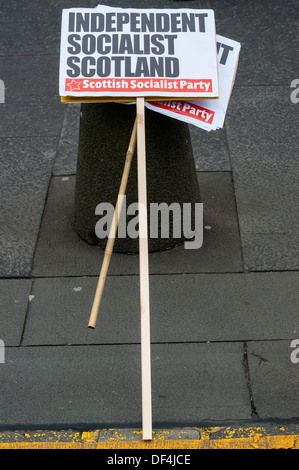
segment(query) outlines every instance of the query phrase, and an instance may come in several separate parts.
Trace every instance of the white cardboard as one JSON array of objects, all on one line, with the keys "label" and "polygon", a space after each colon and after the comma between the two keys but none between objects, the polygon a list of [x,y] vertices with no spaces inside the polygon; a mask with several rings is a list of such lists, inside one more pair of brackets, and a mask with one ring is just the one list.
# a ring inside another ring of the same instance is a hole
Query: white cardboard
[{"label": "white cardboard", "polygon": [[215,24],[214,11],[209,9],[123,9],[100,5],[96,8],[72,8],[62,10],[59,92],[62,97],[111,97],[115,100],[125,97],[132,98],[138,96],[168,98],[211,98],[219,96]]},{"label": "white cardboard", "polygon": [[181,101],[168,101],[146,102],[145,106],[150,109],[157,112],[188,123],[196,126],[208,131],[218,129],[223,127],[225,117],[237,69],[239,56],[241,45],[239,42],[216,35],[218,54],[219,90],[219,99],[205,99],[198,101],[187,100]]}]

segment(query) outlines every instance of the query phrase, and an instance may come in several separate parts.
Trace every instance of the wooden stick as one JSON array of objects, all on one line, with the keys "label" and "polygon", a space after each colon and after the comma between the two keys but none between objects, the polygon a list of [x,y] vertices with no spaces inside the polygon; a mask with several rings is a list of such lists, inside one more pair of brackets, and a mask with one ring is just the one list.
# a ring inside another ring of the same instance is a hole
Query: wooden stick
[{"label": "wooden stick", "polygon": [[140,299],[141,321],[141,368],[142,390],[142,415],[143,439],[148,440],[152,439],[152,415],[151,392],[151,362],[150,339],[150,318],[149,295],[149,280],[148,257],[148,238],[147,215],[147,198],[146,175],[145,126],[144,98],[136,98],[137,125],[137,133],[138,193],[139,223],[139,259],[140,269]]},{"label": "wooden stick", "polygon": [[107,274],[110,261],[113,250],[116,235],[120,216],[128,180],[131,164],[135,149],[137,137],[137,119],[136,117],[126,155],[125,163],[117,200],[110,229],[106,246],[101,270],[98,281],[88,325],[89,328],[95,328],[102,295]]}]

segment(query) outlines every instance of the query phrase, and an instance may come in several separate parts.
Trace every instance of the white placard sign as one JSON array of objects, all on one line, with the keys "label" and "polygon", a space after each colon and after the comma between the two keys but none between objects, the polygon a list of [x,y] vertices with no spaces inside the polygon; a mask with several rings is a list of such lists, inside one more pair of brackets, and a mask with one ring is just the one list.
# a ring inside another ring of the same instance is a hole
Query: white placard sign
[{"label": "white placard sign", "polygon": [[89,97],[93,98],[110,97],[115,101],[122,98],[149,97],[172,98],[215,98],[219,97],[215,22],[214,11],[209,9],[124,9],[100,5],[95,8],[79,8],[63,9],[62,14],[59,86],[60,97]]},{"label": "white placard sign", "polygon": [[181,101],[164,101],[146,102],[145,105],[149,109],[196,126],[208,131],[215,130],[223,127],[225,117],[237,69],[241,43],[216,35],[218,56],[219,86],[219,99],[215,100],[213,99],[209,100],[205,99],[198,101],[191,101],[187,100]]}]

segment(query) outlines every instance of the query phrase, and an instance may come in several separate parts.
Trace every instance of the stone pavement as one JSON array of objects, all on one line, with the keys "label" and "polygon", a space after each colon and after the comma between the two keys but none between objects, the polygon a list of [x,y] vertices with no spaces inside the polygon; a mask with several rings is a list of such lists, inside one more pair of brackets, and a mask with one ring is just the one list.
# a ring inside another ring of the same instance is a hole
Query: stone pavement
[{"label": "stone pavement", "polygon": [[[291,81],[299,78],[298,55],[298,6],[296,0],[252,1],[212,0],[177,1],[163,0],[117,2],[105,0],[111,6],[214,8],[217,33],[240,42],[242,46],[238,72],[224,128],[212,134],[190,127],[198,179],[204,206],[204,244],[197,252],[178,247],[169,251],[150,255],[153,428],[178,428],[186,426],[225,426],[231,423],[296,423],[299,419],[299,362],[291,361],[291,342],[299,338],[298,253],[298,105],[291,101]],[[0,103],[0,199],[1,203],[0,252],[0,338],[4,343],[5,360],[0,365],[0,429],[42,429],[141,428],[141,412],[139,295],[138,256],[113,253],[96,330],[86,328],[103,255],[99,247],[91,247],[77,237],[72,227],[80,106],[61,104],[58,94],[58,75],[61,9],[76,6],[96,6],[97,1],[51,0],[0,0],[0,78],[5,83],[5,103]]]}]

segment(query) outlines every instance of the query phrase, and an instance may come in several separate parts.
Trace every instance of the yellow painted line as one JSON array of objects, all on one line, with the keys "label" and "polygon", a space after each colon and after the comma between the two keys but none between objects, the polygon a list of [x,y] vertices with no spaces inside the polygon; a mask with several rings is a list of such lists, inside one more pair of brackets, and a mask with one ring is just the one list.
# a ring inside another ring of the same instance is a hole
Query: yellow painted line
[{"label": "yellow painted line", "polygon": [[[119,430],[105,430],[109,432],[97,430],[83,432],[61,431],[43,431],[25,432],[21,431],[0,433],[0,450],[5,449],[95,449],[118,450],[141,449],[191,450],[195,449],[299,449],[299,428],[295,427],[290,433],[286,428],[273,429],[269,430],[262,427],[234,428],[226,427],[212,427],[210,428],[194,428],[174,432],[170,430],[159,430],[153,433],[153,439],[149,441],[142,441],[142,432],[134,430],[127,432]],[[192,429],[199,437],[194,439],[186,438],[191,432],[192,436]]]}]

